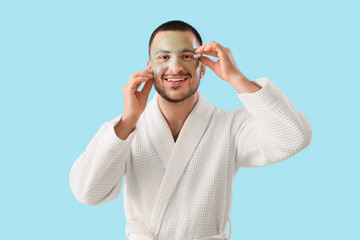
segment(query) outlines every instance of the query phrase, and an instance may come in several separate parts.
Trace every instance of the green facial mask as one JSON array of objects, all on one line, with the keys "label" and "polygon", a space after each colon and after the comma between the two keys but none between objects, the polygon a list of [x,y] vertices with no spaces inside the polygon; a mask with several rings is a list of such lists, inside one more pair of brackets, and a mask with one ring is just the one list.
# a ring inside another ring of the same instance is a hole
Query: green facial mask
[{"label": "green facial mask", "polygon": [[153,43],[152,47],[150,64],[154,72],[154,77],[160,79],[163,73],[167,73],[178,74],[177,72],[173,72],[172,70],[174,66],[180,66],[184,69],[180,73],[187,74],[191,74],[192,77],[200,76],[201,66],[198,58],[201,54],[195,54],[194,49],[199,46],[185,35],[180,33],[175,32],[171,32],[163,35],[157,41]]}]

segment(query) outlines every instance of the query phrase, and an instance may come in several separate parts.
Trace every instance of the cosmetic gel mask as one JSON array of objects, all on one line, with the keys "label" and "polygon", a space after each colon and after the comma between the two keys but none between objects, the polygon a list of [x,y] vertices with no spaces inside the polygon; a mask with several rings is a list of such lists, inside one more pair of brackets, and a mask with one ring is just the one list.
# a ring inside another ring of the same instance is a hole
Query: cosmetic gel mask
[{"label": "cosmetic gel mask", "polygon": [[198,57],[202,54],[195,54],[194,48],[199,47],[192,40],[185,35],[180,33],[175,32],[171,32],[163,35],[153,44],[152,49],[150,63],[155,75],[160,79],[162,74],[166,71],[166,68],[170,69],[175,65],[183,67],[185,71],[189,73],[193,76],[199,75],[200,69],[200,65]]}]

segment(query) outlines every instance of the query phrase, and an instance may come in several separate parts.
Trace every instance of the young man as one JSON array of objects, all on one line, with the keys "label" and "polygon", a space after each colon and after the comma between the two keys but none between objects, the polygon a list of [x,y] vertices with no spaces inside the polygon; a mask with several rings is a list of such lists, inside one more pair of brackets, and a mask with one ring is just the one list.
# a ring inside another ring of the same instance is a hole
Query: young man
[{"label": "young man", "polygon": [[[149,45],[149,58],[146,69],[133,74],[123,89],[124,103],[124,113],[102,125],[85,150],[74,163],[70,173],[70,186],[78,201],[84,204],[94,206],[104,204],[117,198],[120,192],[123,178],[125,175],[124,195],[125,214],[127,219],[126,234],[129,239],[180,240],[230,239],[232,226],[230,218],[233,182],[239,168],[265,166],[287,159],[308,146],[311,141],[312,133],[310,124],[304,115],[295,109],[290,100],[266,77],[251,81],[242,74],[237,66],[230,50],[216,42],[202,43],[201,37],[193,27],[181,21],[170,21],[159,26],[152,34]],[[205,73],[205,65],[213,70],[220,78],[233,86],[245,107],[229,112],[212,105],[197,90],[201,79]],[[153,84],[157,92],[152,100],[145,106]],[[201,54],[219,57],[217,63]],[[226,231],[226,225],[230,220],[230,235]],[[141,91],[137,91],[143,81],[145,85]]]}]

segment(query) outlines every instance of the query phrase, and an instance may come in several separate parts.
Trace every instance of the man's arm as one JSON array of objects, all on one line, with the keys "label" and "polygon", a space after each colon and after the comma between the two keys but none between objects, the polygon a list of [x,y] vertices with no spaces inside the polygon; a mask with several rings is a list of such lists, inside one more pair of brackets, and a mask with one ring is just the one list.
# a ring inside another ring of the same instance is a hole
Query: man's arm
[{"label": "man's arm", "polygon": [[[117,198],[120,192],[123,178],[125,174],[126,164],[131,158],[130,153],[131,143],[137,131],[136,126],[138,120],[145,108],[149,94],[153,84],[152,70],[147,69],[134,73],[123,88],[124,106],[124,113],[111,121],[104,123],[90,142],[85,151],[78,158],[73,165],[70,174],[70,187],[75,196],[81,203],[92,206],[104,204]],[[145,84],[141,91],[137,91],[143,81]]]},{"label": "man's arm", "polygon": [[116,135],[114,127],[121,117],[120,115],[114,119],[103,124],[87,146],[85,151],[77,158],[71,169],[70,174],[69,181],[71,189],[78,201],[84,204],[92,206],[101,205],[116,199],[120,192],[123,178],[125,173],[126,162],[130,160],[130,151],[131,143],[136,133],[136,129],[128,136],[126,140],[122,140]]},{"label": "man's arm", "polygon": [[252,82],[243,75],[237,66],[230,49],[225,47],[214,41],[204,44],[195,50],[196,53],[211,55],[220,59],[215,62],[204,56],[199,57],[199,60],[214,71],[221,79],[231,84],[238,91],[238,96],[245,106],[245,111],[241,108],[237,109],[240,113],[234,112],[235,119],[234,124],[239,127],[236,130],[235,144],[236,150],[236,166],[251,167],[268,165],[285,159],[295,154],[309,145],[312,137],[312,131],[309,122],[303,114],[296,110],[291,101],[269,79],[265,78]]},{"label": "man's arm", "polygon": [[240,167],[259,167],[279,162],[292,156],[308,146],[312,138],[312,130],[308,119],[300,112],[296,110],[293,104],[287,96],[272,82],[267,78],[261,78],[254,81],[262,89],[254,93],[238,93],[239,98],[243,103],[246,109],[240,108],[235,110],[235,119],[234,124],[239,127],[236,132],[235,142],[236,152],[236,163],[237,169]]}]

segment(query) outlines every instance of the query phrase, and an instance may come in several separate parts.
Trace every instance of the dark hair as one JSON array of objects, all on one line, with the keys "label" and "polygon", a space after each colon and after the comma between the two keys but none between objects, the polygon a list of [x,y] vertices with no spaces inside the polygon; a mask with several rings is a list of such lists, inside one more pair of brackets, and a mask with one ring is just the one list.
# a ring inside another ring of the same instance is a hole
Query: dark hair
[{"label": "dark hair", "polygon": [[191,31],[195,36],[198,41],[199,41],[200,45],[202,45],[202,40],[200,35],[196,29],[189,24],[179,20],[172,20],[174,21],[169,21],[165,23],[164,23],[155,29],[150,38],[149,43],[149,57],[150,55],[150,47],[153,40],[156,34],[161,31],[176,31],[174,30],[183,31]]}]

